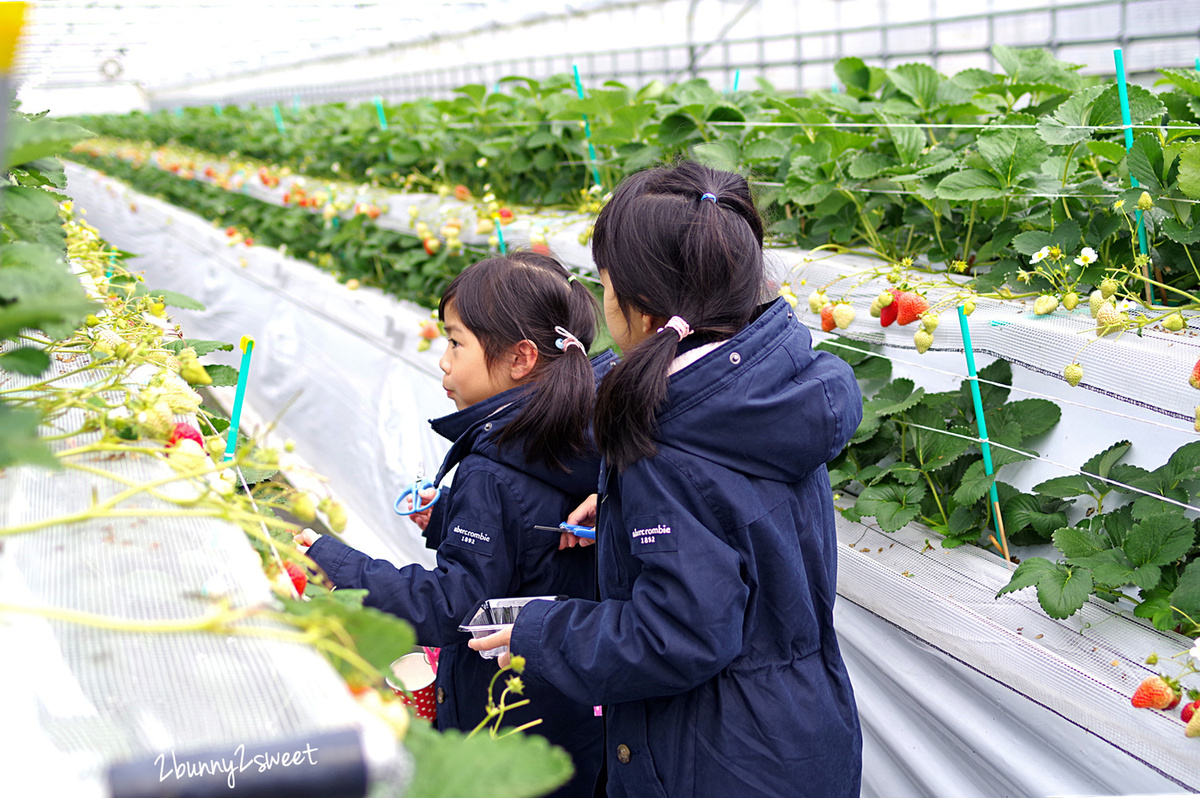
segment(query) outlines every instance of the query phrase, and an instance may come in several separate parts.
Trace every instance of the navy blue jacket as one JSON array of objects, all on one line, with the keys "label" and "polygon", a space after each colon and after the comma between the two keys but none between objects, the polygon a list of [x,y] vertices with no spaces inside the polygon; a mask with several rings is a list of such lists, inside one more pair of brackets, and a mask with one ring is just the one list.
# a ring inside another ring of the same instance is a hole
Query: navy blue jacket
[{"label": "navy blue jacket", "polygon": [[862,415],[861,395],[850,367],[836,356],[812,350],[810,336],[784,300],[777,300],[743,331],[671,377],[667,403],[658,416],[657,453],[619,472],[602,473],[598,536],[601,600],[532,604],[516,619],[510,648],[526,658],[526,683],[553,685],[578,702],[605,704],[608,792],[609,796],[820,796],[859,796],[861,776],[861,734],[853,694],[832,624],[836,582],[835,515],[826,465],[853,435]]},{"label": "navy blue jacket", "polygon": [[[570,474],[525,461],[521,440],[498,447],[493,439],[523,406],[523,388],[515,388],[430,423],[435,431],[454,442],[441,467],[436,484],[456,465],[451,486],[444,488],[425,531],[428,546],[437,550],[437,566],[429,571],[417,563],[398,569],[386,560],[374,560],[326,535],[318,539],[308,552],[339,588],[364,588],[370,591],[364,603],[409,620],[421,645],[441,647],[436,684],[438,729],[472,730],[484,718],[488,686],[498,667],[496,659],[486,659],[466,646],[467,635],[457,629],[488,598],[553,595],[595,598],[595,547],[558,549],[560,533],[534,530],[535,525],[556,526],[596,488],[600,460],[595,454],[572,461]],[[529,705],[506,713],[503,726],[518,726],[540,717],[542,723],[530,730],[567,750],[575,764],[576,776],[554,796],[590,796],[601,763],[603,728],[591,705],[571,700],[551,685],[528,686],[523,696],[510,696],[510,702],[528,698]],[[616,359],[609,351],[593,360],[599,374]],[[498,701],[506,677],[499,678],[495,695]]]}]

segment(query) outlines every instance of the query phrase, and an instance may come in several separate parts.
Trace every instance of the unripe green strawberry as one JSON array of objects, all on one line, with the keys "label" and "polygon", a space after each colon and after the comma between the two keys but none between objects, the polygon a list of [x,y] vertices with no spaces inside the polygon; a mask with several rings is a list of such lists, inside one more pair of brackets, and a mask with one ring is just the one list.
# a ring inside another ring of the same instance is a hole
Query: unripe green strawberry
[{"label": "unripe green strawberry", "polygon": [[1186,323],[1183,317],[1180,313],[1176,312],[1166,317],[1163,321],[1163,327],[1170,331],[1175,332],[1182,330]]},{"label": "unripe green strawberry", "polygon": [[1064,369],[1064,376],[1069,385],[1073,387],[1077,386],[1083,377],[1083,370],[1080,364],[1073,362]]},{"label": "unripe green strawberry", "polygon": [[212,378],[198,361],[193,359],[188,361],[181,361],[180,376],[191,385],[210,385],[212,382]]},{"label": "unripe green strawberry", "polygon": [[821,308],[829,301],[823,292],[819,289],[811,293],[807,300],[811,311],[816,314],[821,313]]},{"label": "unripe green strawberry", "polygon": [[1102,336],[1118,331],[1124,328],[1124,324],[1122,315],[1111,302],[1106,301],[1101,306],[1097,313],[1096,320],[1098,324],[1098,333]]},{"label": "unripe green strawberry", "polygon": [[937,328],[940,322],[939,315],[935,313],[927,312],[920,317],[920,319],[922,326],[925,330],[932,334]]},{"label": "unripe green strawberry", "polygon": [[894,300],[894,294],[891,290],[881,292],[878,296],[877,300],[881,308],[889,306]]},{"label": "unripe green strawberry", "polygon": [[844,303],[838,303],[833,307],[832,314],[836,327],[840,329],[846,329],[853,321],[855,317],[855,310],[850,304]]},{"label": "unripe green strawberry", "polygon": [[1100,308],[1104,303],[1106,298],[1098,288],[1089,295],[1089,310],[1092,318],[1096,319]]},{"label": "unripe green strawberry", "polygon": [[88,314],[85,320],[86,326],[90,327],[89,328],[98,326],[101,323],[99,318],[93,314]]},{"label": "unripe green strawberry", "polygon": [[334,532],[339,533],[344,531],[347,521],[346,510],[338,503],[334,502],[330,502],[326,512],[329,528]]},{"label": "unripe green strawberry", "polygon": [[167,439],[173,430],[175,422],[169,407],[165,401],[159,401],[151,407],[136,414],[139,430],[145,438]]},{"label": "unripe green strawberry", "polygon": [[1200,713],[1194,713],[1192,717],[1188,722],[1185,728],[1185,736],[1191,738],[1200,737]]},{"label": "unripe green strawberry", "polygon": [[1057,309],[1059,303],[1057,298],[1049,294],[1043,294],[1036,299],[1034,307],[1035,314],[1040,315],[1048,315]]},{"label": "unripe green strawberry", "polygon": [[299,492],[292,498],[290,510],[292,515],[301,522],[306,523],[310,523],[314,521],[316,517],[316,507],[311,496],[304,492]]},{"label": "unripe green strawberry", "polygon": [[1063,297],[1062,304],[1065,309],[1072,310],[1079,304],[1079,297],[1077,293],[1073,292],[1068,292]]},{"label": "unripe green strawberry", "polygon": [[930,347],[933,341],[933,336],[931,332],[921,327],[914,335],[914,342],[919,353],[925,353]]},{"label": "unripe green strawberry", "polygon": [[1103,280],[1099,287],[1102,294],[1103,298],[1107,299],[1116,293],[1119,288],[1119,283],[1111,277]]},{"label": "unripe green strawberry", "polygon": [[1194,430],[1198,433],[1200,433],[1200,406],[1197,406],[1195,410]]},{"label": "unripe green strawberry", "polygon": [[1144,191],[1140,195],[1137,204],[1137,208],[1143,212],[1151,210],[1154,206],[1154,200],[1148,192]]},{"label": "unripe green strawberry", "polygon": [[963,311],[966,316],[970,316],[975,310],[976,306],[975,302],[972,300],[966,300],[963,305]]},{"label": "unripe green strawberry", "polygon": [[874,318],[880,318],[882,309],[877,296],[872,302],[869,308],[869,315]]}]

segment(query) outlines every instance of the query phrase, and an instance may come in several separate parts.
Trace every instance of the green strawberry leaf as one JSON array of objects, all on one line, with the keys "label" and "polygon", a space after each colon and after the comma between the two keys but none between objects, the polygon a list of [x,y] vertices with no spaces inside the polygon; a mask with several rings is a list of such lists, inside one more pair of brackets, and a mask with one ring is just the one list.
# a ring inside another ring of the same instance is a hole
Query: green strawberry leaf
[{"label": "green strawberry leaf", "polygon": [[1077,496],[1092,495],[1091,487],[1087,479],[1081,475],[1071,475],[1062,477],[1051,478],[1034,486],[1033,490],[1037,493],[1047,496],[1064,499]]},{"label": "green strawberry leaf", "polygon": [[166,305],[183,309],[202,311],[206,309],[203,304],[192,298],[180,293],[165,289],[152,289],[141,283],[134,292],[134,296],[142,296],[157,297]]},{"label": "green strawberry leaf", "polygon": [[52,452],[38,436],[40,417],[37,413],[12,408],[4,404],[0,404],[0,469],[19,463],[53,469],[62,469],[61,464]]},{"label": "green strawberry leaf", "polygon": [[1030,398],[1007,403],[1001,408],[1016,417],[1021,429],[1023,439],[1043,434],[1059,423],[1062,412],[1060,406],[1048,400],[1037,398]]},{"label": "green strawberry leaf", "polygon": [[939,199],[954,201],[972,201],[994,199],[1004,196],[1002,181],[990,172],[979,169],[965,169],[950,174],[937,184],[936,195]]},{"label": "green strawberry leaf", "polygon": [[865,381],[874,380],[886,380],[891,376],[892,368],[890,359],[880,357],[870,357],[852,367],[857,380]]},{"label": "green strawberry leaf", "polygon": [[1056,547],[1071,561],[1090,556],[1110,550],[1109,540],[1095,531],[1078,527],[1063,527],[1053,533],[1053,541]]},{"label": "green strawberry leaf", "polygon": [[996,594],[997,598],[1002,595],[1036,585],[1045,577],[1064,567],[1043,557],[1030,557],[1023,560],[1014,571],[1008,583]]},{"label": "green strawberry leaf", "polygon": [[383,675],[390,675],[392,662],[402,655],[411,651],[416,641],[411,626],[399,617],[370,607],[360,606],[329,598],[329,594],[319,594],[306,601],[283,599],[288,612],[303,617],[325,618],[339,623],[353,641],[355,651]]},{"label": "green strawberry leaf", "polygon": [[1196,533],[1192,523],[1181,514],[1165,512],[1145,517],[1134,525],[1124,542],[1123,550],[1134,565],[1149,565],[1165,566],[1185,556],[1195,543]]},{"label": "green strawberry leaf", "polygon": [[1121,552],[1115,549],[1106,549],[1095,554],[1072,559],[1069,564],[1082,568],[1091,569],[1094,583],[1116,588],[1132,583],[1136,577],[1135,570]]},{"label": "green strawberry leaf", "polygon": [[50,357],[43,349],[32,347],[20,347],[0,355],[0,370],[3,370],[28,376],[37,376],[43,373],[50,365]]},{"label": "green strawberry leaf", "polygon": [[969,438],[973,436],[973,431],[963,426],[955,426],[948,431],[957,435],[948,435],[921,429],[912,430],[918,458],[923,469],[927,471],[935,471],[949,465],[965,454],[972,445]]},{"label": "green strawberry leaf", "polygon": [[977,461],[969,466],[953,495],[954,502],[961,506],[971,506],[988,493],[995,479],[993,475],[986,475],[983,461]]},{"label": "green strawberry leaf", "polygon": [[1192,142],[1182,150],[1178,158],[1179,169],[1178,176],[1178,185],[1181,192],[1190,199],[1200,199],[1200,142]]},{"label": "green strawberry leaf", "polygon": [[864,404],[864,411],[879,416],[889,416],[907,410],[917,404],[924,395],[924,388],[914,388],[914,382],[907,378],[899,378],[882,387],[876,395]]},{"label": "green strawberry leaf", "polygon": [[862,516],[874,516],[884,532],[895,532],[914,520],[920,513],[920,502],[927,492],[923,483],[906,486],[896,483],[885,483],[866,488],[860,495],[855,504],[856,511]]},{"label": "green strawberry leaf", "polygon": [[1066,566],[1044,575],[1037,583],[1037,593],[1040,605],[1050,618],[1065,619],[1081,609],[1090,595],[1094,586],[1092,573],[1089,569]]},{"label": "green strawberry leaf", "polygon": [[1179,613],[1190,619],[1193,626],[1200,624],[1200,560],[1194,560],[1186,566],[1170,598],[1170,605],[1176,609]]},{"label": "green strawberry leaf", "polygon": [[880,416],[870,413],[864,412],[859,425],[849,443],[852,445],[861,443],[866,441],[873,437],[878,430],[883,420]]},{"label": "green strawberry leaf", "polygon": [[196,339],[172,340],[163,344],[163,348],[178,354],[184,348],[193,348],[199,358],[214,351],[232,351],[234,348],[233,344],[220,341]]},{"label": "green strawberry leaf", "polygon": [[238,382],[238,370],[230,366],[221,364],[203,365],[212,380],[212,387],[219,387],[236,386]]},{"label": "green strawberry leaf", "polygon": [[1172,607],[1173,598],[1171,594],[1160,587],[1149,592],[1143,594],[1141,603],[1134,608],[1133,612],[1136,617],[1144,618],[1151,621],[1156,628],[1164,631],[1172,629],[1178,622],[1178,617]]},{"label": "green strawberry leaf", "polygon": [[1002,502],[1002,512],[1006,527],[1010,530],[1010,534],[1026,527],[1031,527],[1043,537],[1048,538],[1069,523],[1066,514],[1060,511],[1046,512],[1043,504],[1044,498],[1028,494],[1018,494]]},{"label": "green strawberry leaf", "polygon": [[[547,794],[568,781],[573,772],[570,756],[562,749],[552,745],[533,728],[529,734],[504,734],[495,738],[486,733],[470,736],[453,729],[438,731],[426,723],[412,722],[403,744],[412,756],[415,764],[413,780],[404,793],[407,798],[475,798],[482,794],[528,798]],[[498,688],[506,681],[501,677]]]}]

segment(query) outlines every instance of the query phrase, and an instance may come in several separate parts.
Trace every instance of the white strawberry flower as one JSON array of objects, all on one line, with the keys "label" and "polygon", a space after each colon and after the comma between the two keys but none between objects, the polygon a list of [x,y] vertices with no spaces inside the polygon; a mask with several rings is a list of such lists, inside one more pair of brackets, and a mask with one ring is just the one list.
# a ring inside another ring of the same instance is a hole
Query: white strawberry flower
[{"label": "white strawberry flower", "polygon": [[1048,257],[1050,253],[1050,249],[1047,245],[1040,250],[1031,257],[1031,264],[1036,264]]},{"label": "white strawberry flower", "polygon": [[1096,261],[1097,259],[1097,254],[1091,247],[1085,247],[1077,258],[1074,259],[1074,263],[1081,266],[1086,266]]}]

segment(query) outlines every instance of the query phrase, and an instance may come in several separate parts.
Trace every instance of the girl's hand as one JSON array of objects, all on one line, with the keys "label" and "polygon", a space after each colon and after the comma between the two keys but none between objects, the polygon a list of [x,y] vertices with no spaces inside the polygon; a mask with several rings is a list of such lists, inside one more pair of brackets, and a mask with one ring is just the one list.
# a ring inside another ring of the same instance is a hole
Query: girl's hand
[{"label": "girl's hand", "polygon": [[[426,529],[431,518],[432,508],[427,509],[406,516],[423,531]],[[432,487],[419,491],[419,495],[422,503],[425,503],[433,499],[438,494],[438,488]]]},{"label": "girl's hand", "polygon": [[[510,646],[512,627],[509,626],[490,635],[480,638],[474,638],[468,641],[468,645],[472,650],[485,651],[504,646]],[[502,654],[498,659],[499,666],[503,669],[509,666],[511,659],[511,651]]]},{"label": "girl's hand", "polygon": [[[573,511],[569,515],[566,521],[571,524],[596,527],[597,494],[591,494]],[[565,531],[560,534],[559,550],[576,546],[586,547],[595,543],[594,539],[582,538]]]},{"label": "girl's hand", "polygon": [[293,540],[296,545],[307,548],[311,546],[322,536],[310,528],[306,528],[293,536]]}]

